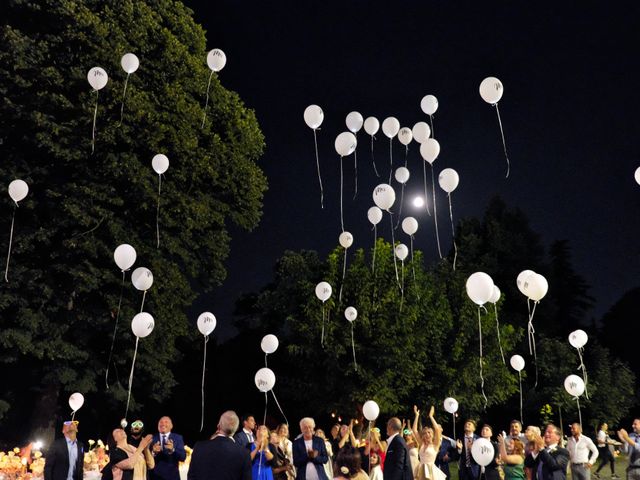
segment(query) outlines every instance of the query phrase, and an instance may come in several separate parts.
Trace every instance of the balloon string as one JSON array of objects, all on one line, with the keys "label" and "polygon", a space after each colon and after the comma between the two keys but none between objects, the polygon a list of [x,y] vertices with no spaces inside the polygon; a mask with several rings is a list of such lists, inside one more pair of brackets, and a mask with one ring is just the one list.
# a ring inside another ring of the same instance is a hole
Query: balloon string
[{"label": "balloon string", "polygon": [[454,249],[453,271],[455,271],[456,267],[457,256],[458,252],[455,237],[455,229],[453,220],[452,211],[451,195],[452,194],[448,193],[449,207],[450,218],[452,231],[452,237]]},{"label": "balloon string", "polygon": [[405,156],[404,167],[407,168],[408,156],[408,145],[406,145],[405,148]]},{"label": "balloon string", "polygon": [[280,412],[284,418],[287,425],[289,425],[289,423],[286,416],[283,411],[283,410],[280,405],[274,392],[273,388],[272,387],[271,392]]},{"label": "balloon string", "polygon": [[133,359],[129,378],[128,389],[128,394],[126,408],[124,417],[126,420],[129,408],[130,401],[134,371],[135,364],[137,353],[139,341],[139,337],[136,336],[136,341]]},{"label": "balloon string", "polygon": [[11,224],[10,231],[10,237],[7,257],[5,273],[5,282],[9,283],[8,282],[8,274],[12,245],[12,241],[14,229],[14,224],[17,206],[17,205],[18,204],[14,205],[14,211],[13,211]]},{"label": "balloon string", "polygon": [[391,229],[392,243],[392,247],[391,252],[393,257],[396,280],[398,286],[400,289],[400,283],[398,271],[396,258],[395,251],[395,245],[394,232],[392,214],[389,210],[387,210],[389,213],[390,217]]},{"label": "balloon string", "polygon": [[206,119],[206,113],[208,105],[209,97],[210,86],[212,78],[214,72],[212,70],[209,78],[206,93],[206,100],[203,113],[203,117],[202,121],[201,128],[204,128]]},{"label": "balloon string", "polygon": [[158,199],[157,203],[156,220],[157,245],[158,249],[160,245],[160,240],[159,219],[160,202],[161,194],[161,182],[162,174],[159,174]]},{"label": "balloon string", "polygon": [[265,355],[265,368],[268,367],[267,361],[267,357],[268,355],[266,352]]},{"label": "balloon string", "polygon": [[318,147],[317,142],[316,129],[313,129],[314,141],[316,158],[317,168],[318,178],[319,182],[320,192],[321,208],[323,209],[324,208],[323,203],[323,188],[319,162]]},{"label": "balloon string", "polygon": [[[432,164],[430,165],[431,169],[432,188],[433,200],[433,214],[435,225],[435,231],[436,235],[438,252],[440,259],[443,259],[442,255],[440,243],[437,216],[436,200],[435,193],[435,184],[433,166]],[[426,197],[425,202],[426,204]]]},{"label": "balloon string", "polygon": [[406,183],[403,183],[402,185],[401,194],[400,205],[398,217],[395,227],[395,229],[397,229],[400,223],[401,216],[402,214],[403,202],[405,187]]},{"label": "balloon string", "polygon": [[140,314],[143,310],[144,304],[146,296],[147,290],[144,290],[143,294],[143,298],[141,303]]},{"label": "balloon string", "polygon": [[504,135],[503,128],[499,111],[498,103],[495,104],[501,135],[503,144],[504,152],[507,164],[507,169],[506,173],[505,178],[509,178],[510,168],[510,162],[508,157],[507,152],[506,144]]},{"label": "balloon string", "polygon": [[120,114],[121,112],[120,120],[118,124],[119,127],[122,123],[123,119],[124,104],[126,93],[130,73],[127,73],[127,74],[124,85],[122,98],[121,105],[121,109]]},{"label": "balloon string", "polygon": [[111,346],[105,374],[105,379],[106,389],[109,390],[108,377],[111,361],[115,343],[121,305],[122,300],[123,296],[123,292],[125,279],[125,272],[126,271],[122,270],[122,278],[120,295],[118,305],[115,323]]},{"label": "balloon string", "polygon": [[355,184],[355,189],[353,197],[354,201],[356,199],[358,191],[358,170],[357,165],[358,167],[357,158],[357,150],[358,149],[354,150],[354,164]]},{"label": "balloon string", "polygon": [[340,214],[341,226],[342,232],[344,232],[343,207],[343,158],[341,155],[340,160]]},{"label": "balloon string", "polygon": [[207,351],[207,344],[209,339],[209,335],[204,335],[204,344],[203,367],[202,372],[201,395],[201,421],[200,432],[202,432],[204,423],[205,394],[205,374]]},{"label": "balloon string", "polygon": [[78,410],[73,410],[72,412],[71,421],[73,421],[75,417],[75,415],[77,411]]},{"label": "balloon string", "polygon": [[353,354],[354,368],[356,372],[358,369],[357,365],[355,349],[354,336],[354,329],[353,322],[351,322],[351,334],[352,352]]},{"label": "balloon string", "polygon": [[92,136],[92,142],[91,146],[92,146],[91,154],[93,154],[95,149],[95,137],[96,123],[98,106],[98,102],[99,90],[95,90],[96,92],[96,100],[93,119]]},{"label": "balloon string", "polygon": [[391,181],[393,169],[392,148],[392,138],[390,138],[390,144],[389,142],[390,148],[389,147],[390,155],[390,164],[389,179],[388,183],[391,184]]},{"label": "balloon string", "polygon": [[343,260],[342,281],[340,286],[339,295],[339,303],[341,303],[343,288],[344,283],[345,279],[346,270],[347,256],[347,250],[345,247],[344,252]]},{"label": "balloon string", "polygon": [[577,406],[579,417],[580,426],[582,427],[581,408],[580,410],[579,397],[577,396],[575,397],[577,404]]},{"label": "balloon string", "polygon": [[538,372],[537,359],[535,339],[535,330],[532,323],[533,318],[535,314],[535,310],[538,302],[534,302],[533,307],[530,313],[528,325],[528,331],[530,354],[534,355],[535,373],[535,380],[534,389],[537,385],[538,381]]},{"label": "balloon string", "polygon": [[522,385],[521,372],[522,371],[518,370],[519,379],[520,399],[520,419],[521,425],[523,422],[523,404],[522,389]]},{"label": "balloon string", "polygon": [[[431,216],[431,213],[428,206],[428,198],[427,185],[426,164],[427,162],[423,160],[423,170],[424,192],[424,198],[425,208],[428,215]],[[434,214],[435,212],[435,203],[434,205]]]},{"label": "balloon string", "polygon": [[[258,471],[258,477],[256,478],[261,478],[261,471],[262,465],[264,458],[264,452],[261,450],[257,452],[260,456],[258,463],[259,468]],[[267,403],[268,405],[268,392],[264,391],[265,397],[265,407],[264,412],[263,421],[262,425],[266,425]],[[255,447],[258,448],[260,447]]]},{"label": "balloon string", "polygon": [[404,298],[404,260],[402,260],[401,263],[401,289],[400,287],[401,293],[401,299],[399,312],[402,313]]},{"label": "balloon string", "polygon": [[496,328],[498,341],[501,355],[504,364],[506,365],[506,361],[504,355],[503,349],[501,344],[500,333],[499,321],[497,308],[497,304],[495,302],[494,305],[494,309],[496,320]]},{"label": "balloon string", "polygon": [[588,377],[586,369],[586,366],[584,365],[582,353],[582,348],[577,348],[580,361],[580,365],[577,370],[582,370],[585,387],[585,397],[587,400],[589,399],[587,387]]},{"label": "balloon string", "polygon": [[321,346],[324,350],[324,343],[325,323],[325,308],[324,303],[323,301],[322,308],[322,325],[321,342]]},{"label": "balloon string", "polygon": [[478,307],[478,315],[479,337],[479,354],[480,352],[479,361],[479,366],[481,383],[481,387],[482,395],[485,401],[484,408],[486,411],[488,400],[485,394],[484,389],[483,365],[483,347],[481,321],[480,307]]},{"label": "balloon string", "polygon": [[414,256],[413,247],[413,243],[414,237],[412,234],[410,237],[410,250],[411,256],[412,272],[414,284],[414,288],[416,289],[417,298],[420,299],[420,295],[418,290],[417,288],[417,284],[415,272]]},{"label": "balloon string", "polygon": [[374,225],[373,230],[374,228],[374,242],[372,260],[372,273],[375,273],[375,261],[376,257],[377,237],[377,225]]},{"label": "balloon string", "polygon": [[453,413],[452,416],[453,432],[453,439],[457,438],[456,437],[455,430],[455,413]]},{"label": "balloon string", "polygon": [[372,134],[371,137],[371,154],[374,171],[377,177],[380,177],[379,173],[378,173],[375,161],[374,152],[374,143],[373,143],[375,138]]},{"label": "balloon string", "polygon": [[433,115],[429,115],[431,127],[431,138],[435,138],[435,132],[434,128]]}]

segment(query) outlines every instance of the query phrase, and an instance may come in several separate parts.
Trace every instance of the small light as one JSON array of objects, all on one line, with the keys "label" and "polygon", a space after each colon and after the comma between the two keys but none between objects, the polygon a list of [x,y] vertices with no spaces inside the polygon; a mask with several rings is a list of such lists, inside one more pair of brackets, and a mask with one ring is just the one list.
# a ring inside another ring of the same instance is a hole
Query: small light
[{"label": "small light", "polygon": [[42,441],[38,440],[34,442],[33,446],[34,450],[38,451],[42,449],[43,443]]},{"label": "small light", "polygon": [[413,203],[414,207],[419,208],[423,207],[425,204],[424,200],[422,197],[418,196],[413,199]]},{"label": "small light", "polygon": [[342,420],[342,418],[340,417],[338,417],[338,422],[341,422]]},{"label": "small light", "polygon": [[356,424],[358,424],[359,423],[357,419],[353,422]]},{"label": "small light", "polygon": [[335,413],[331,413],[331,417],[334,418],[335,418]]}]

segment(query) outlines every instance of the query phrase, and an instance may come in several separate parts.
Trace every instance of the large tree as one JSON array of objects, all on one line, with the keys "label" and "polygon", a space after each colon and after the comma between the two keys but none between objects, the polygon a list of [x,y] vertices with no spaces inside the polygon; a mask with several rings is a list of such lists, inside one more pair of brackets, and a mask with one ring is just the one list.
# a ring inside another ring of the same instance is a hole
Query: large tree
[{"label": "large tree", "polygon": [[[0,35],[0,177],[5,185],[15,178],[26,180],[31,192],[16,211],[15,233],[8,282],[0,286],[0,360],[19,374],[4,377],[0,415],[12,410],[14,419],[33,411],[33,428],[50,427],[64,396],[73,391],[101,393],[122,411],[134,340],[128,324],[140,306],[141,296],[126,279],[109,390],[105,392],[104,375],[111,342],[122,277],[113,262],[113,249],[120,243],[131,243],[138,252],[137,265],[150,267],[156,279],[143,307],[156,317],[155,331],[141,342],[133,391],[137,407],[145,397],[161,401],[178,383],[170,367],[180,356],[175,340],[191,333],[185,313],[197,289],[209,289],[225,279],[224,261],[229,252],[229,223],[251,230],[260,218],[266,180],[256,161],[263,151],[264,141],[253,112],[245,107],[236,93],[224,89],[215,73],[211,79],[207,122],[201,127],[208,76],[205,33],[181,2],[169,0],[13,0],[2,4]],[[159,178],[151,168],[151,159],[157,152],[168,155],[171,167],[164,176],[159,214],[160,246],[156,247],[156,212]],[[122,122],[119,114],[126,75],[120,65],[121,56],[131,51],[140,58],[140,69],[129,77]],[[87,72],[98,65],[109,73],[109,84],[97,94],[87,84]],[[7,197],[1,200],[0,230],[8,236],[13,207]],[[98,99],[95,153],[91,147],[93,113]],[[26,388],[34,400],[18,403],[20,389]]]}]

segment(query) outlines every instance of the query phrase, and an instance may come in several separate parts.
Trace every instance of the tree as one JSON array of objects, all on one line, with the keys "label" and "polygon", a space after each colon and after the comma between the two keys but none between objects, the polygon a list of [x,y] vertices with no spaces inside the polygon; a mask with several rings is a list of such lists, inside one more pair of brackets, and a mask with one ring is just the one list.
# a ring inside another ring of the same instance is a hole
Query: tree
[{"label": "tree", "polygon": [[[19,389],[27,387],[37,401],[13,406],[14,419],[33,411],[32,428],[51,426],[62,392],[78,391],[103,395],[105,370],[122,278],[112,261],[113,250],[119,243],[130,243],[138,251],[138,264],[150,267],[156,280],[146,299],[145,309],[156,317],[156,326],[152,335],[141,341],[133,393],[145,392],[148,399],[163,400],[177,384],[170,365],[180,358],[175,340],[191,333],[185,312],[194,297],[194,289],[210,289],[225,279],[224,261],[229,251],[228,222],[249,230],[259,222],[266,179],[256,163],[265,145],[253,112],[245,107],[237,95],[223,88],[216,75],[212,76],[207,121],[201,129],[205,91],[209,74],[206,64],[206,42],[204,32],[181,2],[117,0],[51,0],[41,1],[15,0],[3,5],[0,56],[0,175],[5,183],[21,177],[31,186],[30,194],[16,211],[16,229],[8,283],[0,287],[0,356],[4,364],[17,366],[21,371],[4,384],[0,413],[6,412]],[[105,396],[122,408],[134,341],[128,323],[140,306],[141,296],[126,280],[113,366],[118,379]],[[172,165],[163,179],[159,212],[160,246],[156,247],[156,203],[158,199],[158,177],[149,166],[152,156],[161,152],[168,156]],[[129,78],[122,124],[120,111],[125,75],[119,64],[122,55],[133,51],[140,59],[140,69]],[[96,65],[105,68],[111,80],[97,95],[87,84],[87,71]],[[0,230],[8,233],[12,209],[7,198],[0,221]],[[92,116],[98,99],[95,153],[91,154]]]}]

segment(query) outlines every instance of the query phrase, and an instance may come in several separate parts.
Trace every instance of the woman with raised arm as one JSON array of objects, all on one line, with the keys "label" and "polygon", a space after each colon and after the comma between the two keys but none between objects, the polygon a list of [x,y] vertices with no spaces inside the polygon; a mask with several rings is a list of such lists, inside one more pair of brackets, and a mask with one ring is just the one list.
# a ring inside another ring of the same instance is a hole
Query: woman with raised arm
[{"label": "woman with raised arm", "polygon": [[500,453],[499,459],[503,462],[504,480],[525,480],[524,462],[525,456],[523,443],[518,439],[513,439],[506,445],[502,435],[498,435],[497,439]]},{"label": "woman with raised arm", "polygon": [[[436,421],[434,417],[435,410],[432,405],[429,412],[429,419],[432,427],[426,426],[421,430],[420,436],[416,436],[416,440],[420,446],[419,451],[419,464],[414,476],[418,480],[445,480],[446,476],[435,464],[436,458],[441,445],[442,432],[442,428]],[[413,424],[414,436],[417,431],[418,421],[421,412],[414,406],[415,419]]]}]

